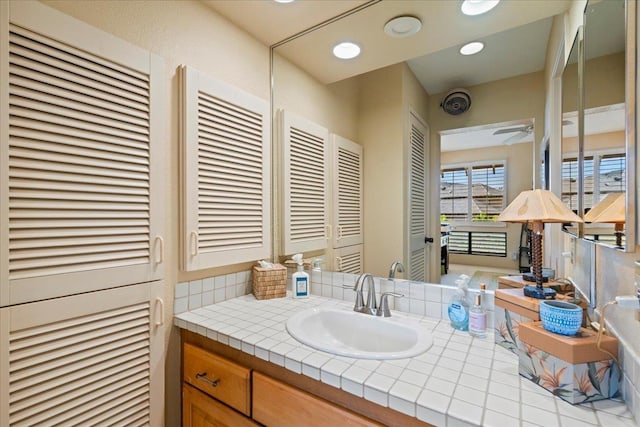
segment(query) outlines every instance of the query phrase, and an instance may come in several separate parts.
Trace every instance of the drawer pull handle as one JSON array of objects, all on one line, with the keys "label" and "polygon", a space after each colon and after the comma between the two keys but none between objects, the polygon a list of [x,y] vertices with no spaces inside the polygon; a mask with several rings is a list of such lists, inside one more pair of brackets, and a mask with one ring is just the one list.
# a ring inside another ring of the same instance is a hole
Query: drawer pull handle
[{"label": "drawer pull handle", "polygon": [[213,387],[217,387],[217,386],[220,381],[219,377],[213,380],[212,380],[207,377],[207,373],[205,371],[204,373],[200,373],[196,374],[195,378],[204,382],[208,384]]}]

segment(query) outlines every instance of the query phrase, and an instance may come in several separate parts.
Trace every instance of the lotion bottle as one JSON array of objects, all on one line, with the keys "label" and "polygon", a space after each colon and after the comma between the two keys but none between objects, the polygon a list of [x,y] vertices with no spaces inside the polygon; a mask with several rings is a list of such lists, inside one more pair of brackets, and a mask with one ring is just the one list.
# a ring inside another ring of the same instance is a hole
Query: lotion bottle
[{"label": "lotion bottle", "polygon": [[297,263],[297,271],[292,274],[292,290],[294,298],[309,298],[309,274],[303,270],[303,263],[302,254],[295,254],[291,259]]},{"label": "lotion bottle", "polygon": [[486,337],[487,321],[487,316],[486,309],[484,306],[484,297],[486,288],[486,284],[480,284],[480,293],[476,295],[474,299],[474,304],[469,313],[469,333],[473,336],[480,338]]}]

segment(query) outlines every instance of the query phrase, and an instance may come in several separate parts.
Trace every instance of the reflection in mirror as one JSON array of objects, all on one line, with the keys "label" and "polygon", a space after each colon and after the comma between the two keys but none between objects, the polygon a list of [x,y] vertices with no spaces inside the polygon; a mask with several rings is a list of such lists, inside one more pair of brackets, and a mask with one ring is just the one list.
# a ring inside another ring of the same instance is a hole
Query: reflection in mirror
[{"label": "reflection in mirror", "polygon": [[[568,60],[562,75],[562,141],[561,145],[562,153],[562,201],[575,213],[581,216],[580,179],[580,140],[579,133],[580,129],[579,114],[580,95],[579,60],[579,52],[582,41],[582,27],[580,27],[574,39]],[[563,224],[562,230],[578,236],[582,229],[581,225],[574,223]]]},{"label": "reflection in mirror", "polygon": [[[624,210],[615,210],[617,215],[613,215],[611,207],[617,205],[609,203],[616,199],[615,194],[625,193],[626,188],[625,111],[625,0],[610,0],[599,2],[590,1],[585,11],[584,42],[585,68],[584,73],[584,100],[585,104],[584,123],[584,172],[583,203],[586,220],[591,220],[590,224],[585,225],[584,235],[585,239],[620,247],[626,243],[622,232],[624,221]],[[594,213],[588,214],[593,207]]]}]

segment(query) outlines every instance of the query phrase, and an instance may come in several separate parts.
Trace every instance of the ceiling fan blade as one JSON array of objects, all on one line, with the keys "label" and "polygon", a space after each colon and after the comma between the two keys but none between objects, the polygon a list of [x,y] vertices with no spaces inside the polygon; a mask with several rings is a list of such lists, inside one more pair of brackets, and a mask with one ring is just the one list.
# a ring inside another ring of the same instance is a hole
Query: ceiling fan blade
[{"label": "ceiling fan blade", "polygon": [[509,137],[502,142],[505,145],[510,145],[517,142],[523,138],[529,135],[529,132],[525,131],[519,131],[519,132]]},{"label": "ceiling fan blade", "polygon": [[517,132],[527,132],[528,127],[526,126],[522,126],[518,127],[514,127],[510,128],[500,129],[494,132],[493,135],[497,135],[501,134]]}]

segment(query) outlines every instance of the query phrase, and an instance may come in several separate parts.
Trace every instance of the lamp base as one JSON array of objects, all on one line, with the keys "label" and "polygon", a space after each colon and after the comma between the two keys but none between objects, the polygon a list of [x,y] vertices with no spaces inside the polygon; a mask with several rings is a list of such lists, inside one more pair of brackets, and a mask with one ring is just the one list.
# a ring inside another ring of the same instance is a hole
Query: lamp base
[{"label": "lamp base", "polygon": [[528,297],[539,299],[555,299],[556,291],[552,289],[548,288],[543,288],[541,289],[535,286],[524,286],[524,295]]},{"label": "lamp base", "polygon": [[[525,281],[535,282],[536,281],[534,273],[529,272],[527,273],[523,273],[522,276]],[[542,280],[545,283],[549,281],[549,276],[543,273]]]}]

